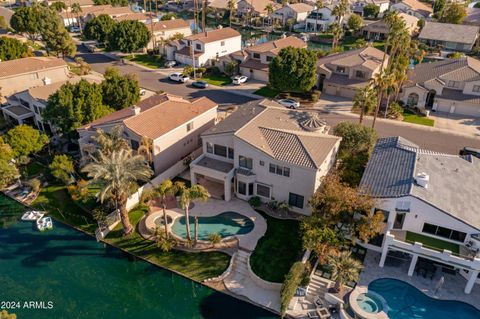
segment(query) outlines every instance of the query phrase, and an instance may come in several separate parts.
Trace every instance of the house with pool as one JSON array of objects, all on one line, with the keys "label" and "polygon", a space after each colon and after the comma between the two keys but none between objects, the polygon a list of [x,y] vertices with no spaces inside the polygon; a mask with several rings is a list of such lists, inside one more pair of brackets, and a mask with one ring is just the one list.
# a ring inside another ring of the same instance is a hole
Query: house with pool
[{"label": "house with pool", "polygon": [[203,154],[190,164],[190,172],[192,184],[201,184],[209,189],[211,195],[229,201],[233,196],[245,200],[257,196],[264,202],[287,202],[293,211],[306,215],[310,214],[308,200],[319,186],[322,179],[334,165],[341,138],[327,134],[329,129],[316,113],[287,109],[272,101],[260,100],[241,105],[224,120],[202,133]]},{"label": "house with pool", "polygon": [[376,198],[376,209],[385,213],[385,232],[377,243],[366,244],[366,247],[380,253],[379,266],[384,267],[386,260],[392,257],[396,265],[405,262],[408,275],[420,274],[424,277],[432,279],[436,273],[452,275],[460,285],[464,285],[464,293],[469,294],[476,283],[480,284],[478,276],[480,269],[480,160],[474,157],[445,154],[423,149],[402,137],[379,138],[368,163],[360,184],[364,191]]}]

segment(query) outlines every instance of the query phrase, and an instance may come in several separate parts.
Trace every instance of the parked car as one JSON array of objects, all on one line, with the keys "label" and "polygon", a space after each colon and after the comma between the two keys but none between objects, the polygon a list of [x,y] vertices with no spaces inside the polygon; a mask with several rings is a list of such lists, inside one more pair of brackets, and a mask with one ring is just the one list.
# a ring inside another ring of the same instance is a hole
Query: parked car
[{"label": "parked car", "polygon": [[77,26],[71,26],[70,28],[70,32],[73,33],[80,33],[81,29]]},{"label": "parked car", "polygon": [[179,72],[177,72],[169,75],[169,79],[176,82],[186,83],[189,79],[189,77]]},{"label": "parked car", "polygon": [[143,96],[147,93],[145,89],[140,89],[140,95]]},{"label": "parked car", "polygon": [[459,154],[462,155],[471,155],[475,157],[480,158],[480,149],[476,149],[471,147],[464,147],[464,148],[460,150]]},{"label": "parked car", "polygon": [[86,48],[88,52],[94,53],[94,52],[98,51],[98,49],[94,42],[84,42],[82,45]]},{"label": "parked car", "polygon": [[175,66],[176,66],[177,62],[176,64],[176,61],[172,60],[165,62],[164,66],[167,68],[171,68]]},{"label": "parked car", "polygon": [[239,85],[243,83],[247,82],[248,78],[249,77],[245,76],[238,75],[234,77],[232,82],[234,83],[232,84]]},{"label": "parked car", "polygon": [[295,109],[301,106],[299,102],[292,99],[281,99],[277,101],[280,104],[286,107],[291,109]]},{"label": "parked car", "polygon": [[192,83],[192,87],[193,86],[197,88],[206,88],[208,87],[208,83],[204,81],[198,80],[200,81],[195,81]]}]

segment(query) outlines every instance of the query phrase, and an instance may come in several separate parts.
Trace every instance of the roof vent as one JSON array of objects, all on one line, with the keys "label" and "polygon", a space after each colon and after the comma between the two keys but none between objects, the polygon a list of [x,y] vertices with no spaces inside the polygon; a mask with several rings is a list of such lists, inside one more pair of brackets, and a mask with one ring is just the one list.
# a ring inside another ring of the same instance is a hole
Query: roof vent
[{"label": "roof vent", "polygon": [[43,81],[44,85],[50,85],[52,82],[50,78],[46,77],[42,79],[44,80]]},{"label": "roof vent", "polygon": [[141,113],[141,108],[135,105],[134,104],[131,108],[132,112],[132,115],[137,115]]},{"label": "roof vent", "polygon": [[419,174],[418,173],[415,179],[416,182],[419,186],[424,188],[428,188],[429,176],[429,175],[424,172],[423,172]]}]

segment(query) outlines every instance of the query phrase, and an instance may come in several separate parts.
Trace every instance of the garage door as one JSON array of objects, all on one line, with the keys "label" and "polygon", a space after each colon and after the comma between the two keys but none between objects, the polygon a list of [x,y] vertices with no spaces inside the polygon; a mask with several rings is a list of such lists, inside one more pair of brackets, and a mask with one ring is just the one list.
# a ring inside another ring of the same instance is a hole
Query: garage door
[{"label": "garage door", "polygon": [[353,98],[355,96],[356,90],[351,88],[342,88],[340,89],[340,93],[339,95],[343,97],[349,98]]},{"label": "garage door", "polygon": [[471,116],[476,117],[480,117],[480,107],[479,105],[463,103],[464,104],[455,103],[451,101],[438,99],[437,101],[438,105],[437,107],[437,111],[442,112],[451,113],[461,115]]},{"label": "garage door", "polygon": [[337,87],[333,85],[327,84],[328,85],[324,86],[324,93],[326,94],[333,95],[337,95]]}]

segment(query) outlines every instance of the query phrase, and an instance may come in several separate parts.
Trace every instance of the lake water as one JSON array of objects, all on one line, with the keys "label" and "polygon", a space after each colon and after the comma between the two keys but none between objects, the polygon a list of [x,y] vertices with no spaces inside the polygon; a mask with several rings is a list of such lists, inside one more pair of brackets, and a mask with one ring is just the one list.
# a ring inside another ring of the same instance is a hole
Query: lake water
[{"label": "lake water", "polygon": [[[85,318],[111,319],[126,318],[132,319],[157,318],[161,319],[180,318],[190,319],[203,318],[210,319],[233,318],[272,319],[277,317],[267,311],[213,290],[166,270],[161,269],[143,261],[132,261],[121,251],[97,242],[93,238],[55,221],[55,230],[42,233],[36,231],[31,223],[16,221],[25,209],[17,203],[0,195],[0,274],[0,302],[20,302],[20,309],[10,309],[9,313],[16,313],[18,319]],[[24,302],[37,301],[36,307],[53,305],[52,309],[27,309]]]}]

